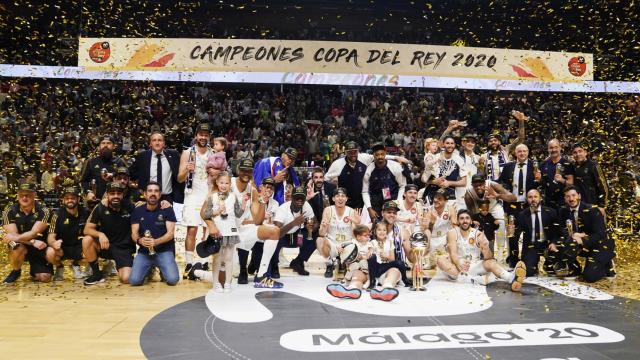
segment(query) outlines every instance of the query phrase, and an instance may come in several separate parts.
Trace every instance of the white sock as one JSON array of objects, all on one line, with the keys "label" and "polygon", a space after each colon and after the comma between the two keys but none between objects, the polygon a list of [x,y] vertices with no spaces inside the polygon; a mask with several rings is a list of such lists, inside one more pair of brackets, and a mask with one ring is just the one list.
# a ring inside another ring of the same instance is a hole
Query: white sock
[{"label": "white sock", "polygon": [[185,259],[187,264],[193,264],[193,251],[185,251]]},{"label": "white sock", "polygon": [[213,283],[213,276],[211,272],[209,271],[199,270],[195,270],[194,273],[194,275],[200,279],[208,282]]},{"label": "white sock", "polygon": [[501,279],[506,281],[507,282],[511,283],[514,279],[515,277],[515,273],[504,270],[503,271],[501,275],[499,276]]},{"label": "white sock", "polygon": [[266,240],[264,243],[262,256],[258,273],[258,277],[264,276],[267,271],[271,259],[274,254],[277,247],[278,241],[274,240]]}]

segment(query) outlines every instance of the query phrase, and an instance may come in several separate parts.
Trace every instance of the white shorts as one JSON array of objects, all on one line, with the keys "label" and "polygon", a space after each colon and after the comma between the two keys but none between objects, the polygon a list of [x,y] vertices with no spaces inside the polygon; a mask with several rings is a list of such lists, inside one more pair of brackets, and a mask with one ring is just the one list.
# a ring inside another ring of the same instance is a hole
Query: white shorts
[{"label": "white shorts", "polygon": [[200,212],[202,204],[198,205],[190,205],[184,204],[182,211],[182,225],[191,227],[196,226],[204,226],[205,224],[200,215]]},{"label": "white shorts", "polygon": [[[265,241],[258,238],[258,229],[259,225],[251,224],[247,224],[240,226],[239,231],[240,242],[237,246],[237,248],[243,249],[247,251],[250,251],[256,242],[263,242]],[[263,224],[264,226],[275,226],[271,225]]]},{"label": "white shorts", "polygon": [[430,247],[430,253],[434,253],[434,254],[439,251],[442,252],[446,252],[445,250],[445,246],[447,242],[447,240],[446,236],[442,236],[440,237],[433,237],[429,243]]},{"label": "white shorts", "polygon": [[184,208],[183,204],[174,202],[172,205],[173,209],[176,219],[176,223],[177,225],[181,225],[182,224],[183,206]]},{"label": "white shorts", "polygon": [[505,218],[504,209],[499,203],[492,208],[490,209],[490,213],[494,218],[496,220],[504,221]]}]

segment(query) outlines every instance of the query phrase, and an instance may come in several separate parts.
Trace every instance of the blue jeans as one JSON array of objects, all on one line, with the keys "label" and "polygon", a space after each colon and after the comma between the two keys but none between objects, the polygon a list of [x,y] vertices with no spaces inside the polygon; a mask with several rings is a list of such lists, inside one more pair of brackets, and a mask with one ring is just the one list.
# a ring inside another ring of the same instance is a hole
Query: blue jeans
[{"label": "blue jeans", "polygon": [[177,265],[175,259],[175,254],[171,251],[166,251],[162,252],[159,252],[152,256],[145,253],[138,252],[134,259],[133,264],[129,278],[129,283],[133,286],[143,285],[146,277],[152,266],[156,266],[159,268],[165,282],[169,285],[175,285],[179,280],[179,274]]}]

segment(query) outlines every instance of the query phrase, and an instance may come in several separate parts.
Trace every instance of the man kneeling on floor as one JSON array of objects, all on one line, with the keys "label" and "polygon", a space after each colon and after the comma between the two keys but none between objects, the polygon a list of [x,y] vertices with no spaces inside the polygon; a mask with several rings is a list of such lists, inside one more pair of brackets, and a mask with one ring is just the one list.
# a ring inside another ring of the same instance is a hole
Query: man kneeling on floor
[{"label": "man kneeling on floor", "polygon": [[175,258],[174,232],[176,220],[174,212],[172,208],[161,209],[159,204],[161,195],[160,184],[152,180],[147,184],[144,192],[146,203],[134,209],[131,218],[131,236],[133,241],[139,245],[138,253],[133,262],[129,282],[133,286],[142,285],[150,270],[154,266],[159,267],[163,280],[169,285],[175,285],[179,280],[179,274]]},{"label": "man kneeling on floor", "polygon": [[84,233],[85,235],[82,242],[84,255],[91,267],[92,275],[84,281],[85,285],[93,285],[104,281],[103,275],[99,268],[98,257],[115,260],[118,276],[122,283],[128,283],[135,250],[135,245],[131,239],[131,232],[130,215],[133,209],[123,201],[125,186],[118,182],[112,182],[107,185],[107,205],[100,203],[95,206],[85,226]]},{"label": "man kneeling on floor", "polygon": [[518,262],[513,272],[509,272],[501,267],[493,257],[488,241],[483,233],[471,227],[471,216],[467,210],[460,210],[457,215],[459,226],[447,232],[447,246],[449,257],[440,257],[437,261],[438,268],[444,272],[451,281],[459,280],[462,276],[470,278],[471,282],[486,285],[499,278],[511,284],[512,291],[519,291],[526,276],[526,267],[523,261]]}]

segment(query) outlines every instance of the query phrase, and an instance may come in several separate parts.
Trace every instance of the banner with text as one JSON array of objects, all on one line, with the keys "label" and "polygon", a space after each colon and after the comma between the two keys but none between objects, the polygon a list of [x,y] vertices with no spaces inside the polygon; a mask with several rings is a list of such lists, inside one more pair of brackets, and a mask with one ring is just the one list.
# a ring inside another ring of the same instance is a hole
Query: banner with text
[{"label": "banner with text", "polygon": [[142,38],[79,38],[79,66],[92,70],[115,71],[147,71],[151,70],[178,71],[273,72],[364,74],[407,75],[490,79],[571,82],[593,79],[593,54],[502,49],[383,43],[313,41],[277,40]]}]

